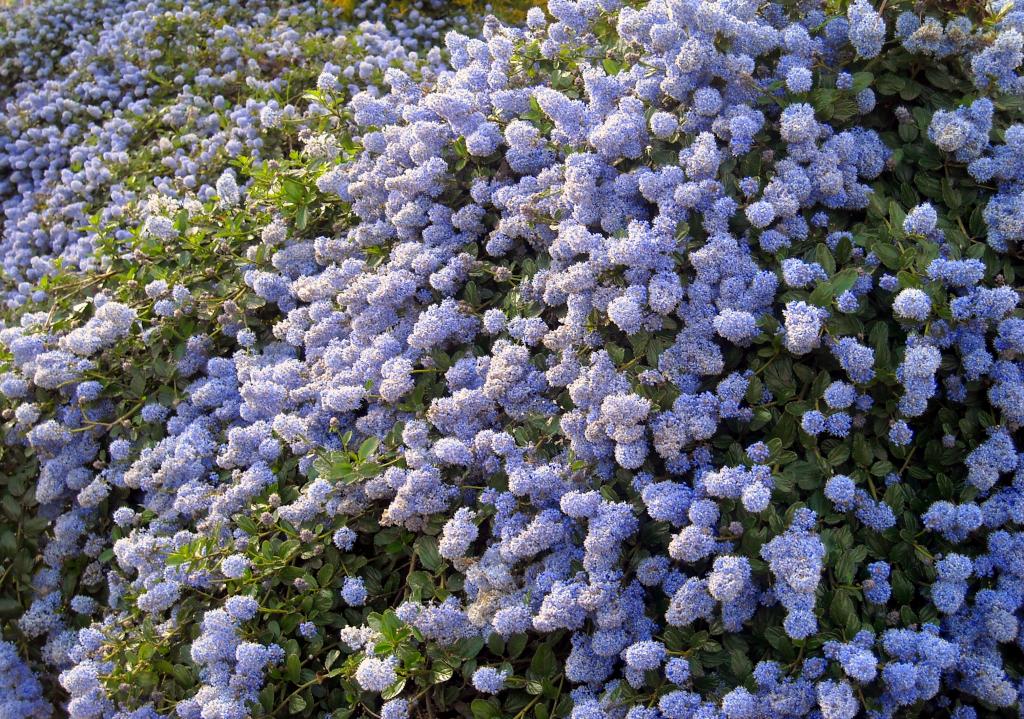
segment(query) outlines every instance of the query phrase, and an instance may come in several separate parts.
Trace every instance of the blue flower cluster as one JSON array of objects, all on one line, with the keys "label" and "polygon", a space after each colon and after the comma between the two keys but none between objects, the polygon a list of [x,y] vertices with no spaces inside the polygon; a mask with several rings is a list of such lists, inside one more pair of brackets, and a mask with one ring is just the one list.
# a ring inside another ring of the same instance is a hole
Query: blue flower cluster
[{"label": "blue flower cluster", "polygon": [[[497,656],[460,667],[486,706],[525,683],[500,651],[521,637],[558,653],[573,719],[890,718],[925,700],[960,718],[1019,705],[1024,685],[1012,657],[1024,641],[1024,458],[1015,446],[1024,420],[1024,324],[1013,285],[1024,198],[1024,124],[1008,124],[999,98],[1020,99],[1024,14],[1000,5],[990,23],[896,15],[894,53],[963,60],[978,95],[962,107],[895,113],[921,134],[921,161],[962,169],[978,205],[976,234],[945,217],[959,190],[939,184],[935,203],[883,198],[886,177],[906,170],[879,118],[893,94],[868,71],[891,38],[888,20],[867,0],[831,17],[824,4],[686,0],[553,0],[517,27],[486,20],[476,37],[448,31],[440,49],[434,22],[348,26],[358,50],[347,67],[328,62],[301,104],[249,51],[276,67],[302,61],[302,48],[332,33],[329,25],[303,36],[288,23],[313,7],[246,8],[252,19],[216,30],[228,43],[169,99],[136,64],[158,17],[141,4],[75,48],[59,81],[26,82],[1,116],[6,300],[22,319],[2,328],[6,443],[28,449],[40,462],[35,494],[52,526],[18,632],[43,644],[42,660],[67,692],[72,719],[243,718],[279,680],[307,687],[334,677],[382,717],[408,717],[425,693],[411,691],[425,656],[446,657],[476,640]],[[120,246],[191,242],[182,215],[266,211],[259,237],[238,252],[239,290],[178,353],[172,400],[140,397],[129,417],[117,417],[100,369],[120,350],[176,320],[203,323],[198,291],[154,279],[135,306],[99,292],[73,326],[55,327],[37,306],[58,268],[102,274],[98,230],[82,230],[87,199],[100,196]],[[185,630],[196,687],[174,702],[131,699],[113,680],[124,639]],[[110,181],[142,132],[128,119],[153,109],[171,131],[151,148],[166,170],[140,193]],[[253,179],[284,160],[270,152],[287,129],[300,148],[289,157],[314,179],[309,186]],[[46,716],[37,682],[0,683],[0,707]],[[395,589],[368,563],[390,545],[410,552],[405,584]],[[335,669],[295,665],[297,653],[329,644],[351,655]],[[61,575],[85,557],[82,593],[65,598]],[[735,650],[739,676],[713,677],[725,646]],[[750,634],[763,634],[776,654],[747,652]],[[266,326],[248,329],[238,320],[250,302]],[[0,660],[25,673],[11,645],[0,643]],[[225,99],[243,83],[256,93],[242,104]],[[266,607],[278,588],[295,611]],[[280,641],[253,642],[259,628],[272,626]],[[289,562],[318,561],[316,577]]]}]

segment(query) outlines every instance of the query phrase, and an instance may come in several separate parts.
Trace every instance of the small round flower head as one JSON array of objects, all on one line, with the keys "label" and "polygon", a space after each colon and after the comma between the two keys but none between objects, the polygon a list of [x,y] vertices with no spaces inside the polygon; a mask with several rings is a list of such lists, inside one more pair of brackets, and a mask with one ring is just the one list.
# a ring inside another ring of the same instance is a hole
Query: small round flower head
[{"label": "small round flower head", "polygon": [[128,458],[131,448],[131,444],[126,440],[121,438],[112,442],[109,447],[110,458],[115,461],[122,461]]},{"label": "small round flower head", "polygon": [[829,479],[826,484],[824,492],[827,499],[832,502],[838,511],[849,511],[854,507],[856,495],[856,489],[854,481],[848,476],[844,475],[836,475]]},{"label": "small round flower head", "polygon": [[659,642],[650,640],[633,643],[622,652],[623,659],[629,667],[641,671],[646,671],[658,668],[664,660],[666,653],[664,645]]},{"label": "small round flower head", "polygon": [[114,523],[118,526],[124,528],[132,525],[136,521],[137,517],[136,512],[130,508],[126,507],[121,507],[114,511],[113,517]]},{"label": "small round flower head", "polygon": [[335,531],[332,537],[332,540],[335,546],[343,551],[347,551],[351,550],[357,537],[356,532],[347,527],[342,527]]},{"label": "small round flower head", "polygon": [[699,526],[710,527],[716,525],[719,519],[720,513],[717,505],[714,501],[708,500],[699,500],[691,504],[688,514],[690,521]]},{"label": "small round flower head", "polygon": [[742,686],[737,687],[726,694],[722,697],[721,706],[722,712],[727,719],[751,719],[757,716],[757,699],[749,690]]},{"label": "small round flower head", "polygon": [[365,604],[367,597],[367,592],[362,578],[356,577],[345,577],[341,591],[341,598],[350,606],[356,607]]},{"label": "small round flower head", "polygon": [[485,331],[489,334],[498,334],[505,329],[507,322],[507,316],[499,309],[493,308],[488,310],[484,313],[483,320],[483,326]]},{"label": "small round flower head", "polygon": [[737,598],[746,588],[750,581],[751,575],[751,568],[749,562],[746,558],[729,555],[721,555],[714,560],[713,568],[708,581],[708,591],[716,599],[722,602],[728,602]]},{"label": "small round flower head", "polygon": [[927,235],[931,234],[936,228],[937,220],[937,213],[933,206],[929,203],[923,203],[912,208],[905,218],[903,224],[903,229],[907,234]]},{"label": "small round flower head", "polygon": [[96,381],[87,381],[79,384],[76,390],[77,399],[82,402],[91,402],[98,398],[102,390],[102,385]]},{"label": "small round flower head", "polygon": [[836,306],[839,311],[847,314],[856,312],[859,308],[859,302],[857,296],[852,292],[848,290],[839,295],[836,299]]},{"label": "small round flower head", "polygon": [[798,143],[816,138],[822,130],[821,126],[816,120],[813,107],[805,103],[795,103],[787,107],[783,112],[780,121],[782,139],[788,143]]},{"label": "small round flower head", "polygon": [[590,517],[596,514],[601,506],[602,500],[601,495],[595,491],[582,492],[576,491],[571,491],[563,495],[560,501],[561,511],[570,517],[576,518],[585,517]]},{"label": "small round flower head", "polygon": [[897,420],[891,424],[888,435],[889,441],[898,446],[904,446],[909,444],[913,437],[913,431],[904,420]]},{"label": "small round flower head", "polygon": [[151,281],[145,286],[144,291],[147,297],[151,299],[156,299],[168,291],[168,283],[164,280],[160,279]]},{"label": "small round flower head", "polygon": [[785,307],[784,312],[785,343],[788,350],[795,355],[801,355],[809,352],[820,345],[820,335],[822,324],[827,315],[826,311],[801,301],[788,302]]},{"label": "small round flower head", "polygon": [[398,677],[396,670],[398,662],[397,657],[391,656],[381,658],[367,655],[360,663],[356,671],[355,676],[357,683],[366,691],[378,693],[382,692],[396,682]]},{"label": "small round flower head", "polygon": [[822,433],[825,429],[825,417],[819,410],[809,410],[802,415],[801,422],[801,428],[807,433],[811,435],[817,435]]},{"label": "small round flower head", "polygon": [[809,657],[804,660],[801,669],[802,678],[810,680],[814,680],[818,678],[824,673],[827,668],[827,661],[821,657]]},{"label": "small round flower head", "polygon": [[216,182],[217,193],[219,197],[221,205],[225,207],[231,207],[238,204],[240,200],[240,192],[236,182],[236,177],[233,169],[228,169],[223,172]]},{"label": "small round flower head", "polygon": [[829,434],[836,437],[847,437],[852,426],[852,418],[847,412],[837,412],[828,416],[825,421],[825,431]]},{"label": "small round flower head", "polygon": [[853,88],[854,80],[853,76],[848,72],[843,71],[843,72],[838,73],[835,82],[836,88],[842,90],[848,90]]},{"label": "small round flower head", "polygon": [[726,309],[719,313],[713,323],[718,334],[724,338],[738,345],[743,346],[749,343],[759,332],[756,318],[749,312]]},{"label": "small round flower head", "polygon": [[866,114],[872,111],[876,105],[876,97],[874,92],[871,88],[866,88],[857,93],[855,99],[857,106],[858,112],[862,114]]},{"label": "small round flower head", "polygon": [[809,68],[798,66],[794,66],[789,69],[786,75],[785,82],[787,87],[791,92],[798,93],[808,92],[811,88],[813,83],[813,75]]},{"label": "small round flower head", "polygon": [[72,611],[78,614],[87,615],[91,614],[97,609],[97,602],[91,597],[83,595],[76,595],[71,600],[70,604]]},{"label": "small round flower head", "polygon": [[250,566],[250,560],[242,554],[232,554],[222,560],[221,565],[221,571],[227,578],[236,579],[242,577],[245,572]]},{"label": "small round flower head", "polygon": [[236,336],[236,340],[241,347],[249,348],[253,347],[256,341],[255,333],[250,329],[244,328],[239,330]]},{"label": "small round flower head", "polygon": [[846,681],[838,682],[831,680],[827,680],[818,683],[816,688],[818,703],[823,719],[853,719],[860,711],[860,706],[851,686]]},{"label": "small round flower head", "polygon": [[314,639],[318,634],[318,629],[315,623],[308,621],[300,624],[299,627],[299,632],[301,636],[307,639]]},{"label": "small round flower head", "polygon": [[693,97],[693,107],[699,114],[708,117],[716,116],[722,108],[722,97],[720,92],[716,89],[712,87],[702,87],[695,91]]},{"label": "small round flower head", "polygon": [[676,131],[679,125],[677,117],[667,112],[659,111],[651,116],[650,123],[651,133],[656,137],[660,139],[665,139],[671,137]]},{"label": "small round flower head", "polygon": [[783,624],[783,628],[787,635],[794,639],[798,640],[807,638],[816,632],[818,628],[817,619],[813,612],[806,610],[797,610],[788,613],[785,618]]},{"label": "small round flower head", "polygon": [[662,582],[666,575],[669,568],[669,562],[667,558],[663,556],[656,556],[654,557],[649,557],[641,561],[637,568],[637,579],[643,586],[656,586]]},{"label": "small round flower head", "polygon": [[972,573],[973,569],[972,563],[970,559],[963,555],[955,553],[951,553],[936,562],[935,569],[940,579],[954,581],[962,581],[968,579]]},{"label": "small round flower head", "polygon": [[162,422],[168,413],[168,409],[160,403],[151,403],[143,406],[140,415],[144,422],[151,423]]},{"label": "small round flower head", "polygon": [[868,565],[867,568],[870,575],[869,579],[863,583],[865,598],[870,602],[874,604],[884,605],[888,602],[891,595],[891,586],[889,582],[890,571],[890,566],[887,562],[879,561]]},{"label": "small round flower head", "polygon": [[775,209],[771,203],[764,201],[757,201],[748,206],[745,213],[748,220],[755,228],[766,228],[775,218]]},{"label": "small round flower head", "polygon": [[831,409],[839,410],[848,408],[853,404],[856,398],[856,391],[853,385],[841,381],[837,381],[830,384],[826,389],[823,396],[826,403]]},{"label": "small round flower head", "polygon": [[856,0],[849,6],[847,15],[849,23],[849,40],[860,56],[866,58],[873,58],[880,53],[885,40],[886,28],[883,18],[872,6],[868,0]]},{"label": "small round flower head", "polygon": [[473,674],[472,681],[474,688],[481,692],[488,694],[496,694],[503,689],[508,673],[503,670],[499,670],[492,667],[480,667]]},{"label": "small round flower head", "polygon": [[409,715],[409,710],[408,701],[404,699],[392,699],[382,705],[380,713],[380,719],[408,719]]},{"label": "small round flower head", "polygon": [[884,290],[888,292],[893,292],[899,288],[899,281],[897,277],[890,274],[883,274],[879,280],[879,286]]},{"label": "small round flower head", "polygon": [[759,178],[748,176],[739,180],[737,184],[740,191],[745,197],[752,197],[758,192],[760,185]]},{"label": "small round flower head", "polygon": [[229,615],[240,621],[247,621],[255,617],[258,610],[258,603],[256,599],[250,596],[242,595],[235,595],[228,598],[225,603],[225,608]]},{"label": "small round flower head", "polygon": [[690,677],[690,670],[689,663],[685,658],[677,657],[672,657],[665,665],[665,675],[668,680],[677,686],[684,686]]},{"label": "small round flower head", "polygon": [[769,506],[771,498],[771,490],[768,486],[761,482],[753,482],[744,487],[741,494],[741,502],[745,510],[752,513],[757,513],[765,511]]},{"label": "small round flower head", "polygon": [[541,7],[535,7],[531,7],[527,13],[527,26],[531,29],[539,29],[544,27],[547,23],[544,11]]},{"label": "small round flower head", "polygon": [[749,445],[746,449],[746,453],[749,459],[754,462],[759,463],[767,462],[770,456],[770,451],[768,445],[761,441],[759,441]]},{"label": "small round flower head", "polygon": [[892,303],[895,315],[902,319],[917,321],[923,321],[927,319],[931,311],[931,301],[929,297],[924,291],[914,288],[906,288],[899,292]]}]

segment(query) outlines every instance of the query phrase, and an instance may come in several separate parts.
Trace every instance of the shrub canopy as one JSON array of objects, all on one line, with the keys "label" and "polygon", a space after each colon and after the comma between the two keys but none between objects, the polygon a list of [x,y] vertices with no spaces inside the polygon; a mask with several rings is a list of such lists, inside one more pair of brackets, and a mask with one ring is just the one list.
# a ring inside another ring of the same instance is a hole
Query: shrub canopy
[{"label": "shrub canopy", "polygon": [[55,705],[75,719],[241,719],[247,716],[703,719],[1012,716],[1020,707],[1024,548],[1024,463],[1016,446],[1024,416],[1024,320],[1015,286],[1024,235],[1024,14],[1001,0],[958,15],[937,4],[723,0],[553,0],[518,24],[377,10],[384,23],[314,5],[192,7],[165,0],[116,12],[55,1],[68,27],[59,63],[28,39],[47,37],[36,7],[7,12],[3,72],[11,97],[0,115],[4,264],[8,285],[3,361],[5,615],[0,702],[19,716],[48,717]]}]

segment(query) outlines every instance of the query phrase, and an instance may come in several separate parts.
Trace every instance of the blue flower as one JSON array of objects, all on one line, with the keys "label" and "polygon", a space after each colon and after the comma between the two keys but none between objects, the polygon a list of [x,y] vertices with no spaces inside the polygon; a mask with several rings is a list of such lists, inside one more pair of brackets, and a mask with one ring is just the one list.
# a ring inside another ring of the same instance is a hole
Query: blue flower
[{"label": "blue flower", "polygon": [[855,0],[849,7],[847,13],[849,21],[849,39],[859,55],[866,58],[872,58],[878,55],[881,51],[885,38],[886,29],[884,21],[879,13],[875,11],[867,0]]},{"label": "blue flower", "polygon": [[903,230],[909,234],[929,235],[935,230],[937,221],[937,214],[933,206],[929,203],[923,203],[912,208],[905,218],[903,224]]},{"label": "blue flower", "polygon": [[931,300],[925,292],[915,288],[907,288],[898,293],[893,302],[893,308],[896,315],[900,318],[917,321],[923,321],[927,319],[931,311]]},{"label": "blue flower", "polygon": [[897,420],[891,424],[888,435],[890,442],[898,446],[904,446],[910,443],[913,437],[913,432],[904,420]]},{"label": "blue flower", "polygon": [[343,582],[341,593],[342,599],[350,606],[356,607],[365,604],[367,597],[367,592],[362,578],[356,577],[346,577]]},{"label": "blue flower", "polygon": [[500,670],[490,667],[479,667],[473,674],[472,681],[474,688],[483,693],[488,694],[495,694],[501,691],[504,686],[508,674],[505,670]]}]

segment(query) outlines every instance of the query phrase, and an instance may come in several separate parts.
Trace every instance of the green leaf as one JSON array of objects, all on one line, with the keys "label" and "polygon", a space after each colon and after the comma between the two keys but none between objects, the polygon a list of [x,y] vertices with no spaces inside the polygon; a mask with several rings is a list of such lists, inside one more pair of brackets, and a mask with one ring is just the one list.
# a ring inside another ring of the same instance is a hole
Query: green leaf
[{"label": "green leaf", "polygon": [[22,604],[12,597],[0,597],[0,617],[11,618],[19,616],[23,610]]},{"label": "green leaf", "polygon": [[827,458],[830,465],[834,466],[838,466],[847,461],[851,453],[850,448],[844,444],[834,447],[829,453]]},{"label": "green leaf", "polygon": [[364,440],[360,445],[357,452],[357,455],[360,460],[365,460],[376,451],[380,443],[379,438],[372,436]]},{"label": "green leaf", "polygon": [[255,522],[250,517],[241,514],[235,516],[234,519],[239,528],[246,532],[247,534],[254,535],[259,533],[259,529]]},{"label": "green leaf", "polygon": [[528,635],[524,634],[515,634],[508,641],[508,656],[512,659],[514,659],[521,655],[525,648],[528,641]]},{"label": "green leaf", "polygon": [[941,180],[942,197],[944,202],[951,209],[955,209],[959,208],[962,202],[962,196],[960,191],[954,188],[948,177]]},{"label": "green leaf", "polygon": [[493,654],[501,656],[500,655],[504,654],[505,648],[505,643],[501,636],[493,632],[489,636],[487,642],[487,649]]},{"label": "green leaf", "polygon": [[838,625],[845,626],[850,617],[854,616],[855,612],[854,604],[847,591],[839,588],[834,594],[829,609],[830,616]]},{"label": "green leaf", "polygon": [[538,647],[531,660],[530,671],[534,675],[543,677],[548,676],[554,673],[556,666],[555,656],[551,648],[547,644],[543,644]]},{"label": "green leaf", "polygon": [[282,185],[284,193],[289,200],[297,205],[301,203],[305,194],[305,190],[303,186],[292,178],[285,178]]},{"label": "green leaf", "polygon": [[476,657],[483,648],[485,644],[485,640],[478,636],[461,640],[456,644],[455,649],[456,655],[463,661]]},{"label": "green leaf", "polygon": [[829,305],[832,299],[836,294],[831,282],[820,282],[810,295],[809,300],[810,303],[817,306],[825,306]]},{"label": "green leaf", "polygon": [[933,64],[929,63],[925,69],[925,76],[930,84],[942,90],[953,90],[954,84],[949,69],[943,64]]},{"label": "green leaf", "polygon": [[297,654],[291,654],[287,656],[285,666],[285,675],[289,681],[295,683],[299,682],[301,674],[301,662]]},{"label": "green leaf", "polygon": [[861,274],[856,268],[846,268],[838,273],[832,278],[831,283],[834,292],[838,295],[852,288]]},{"label": "green leaf", "polygon": [[906,87],[906,80],[898,75],[887,73],[878,78],[875,88],[881,95],[894,95],[898,93]]},{"label": "green leaf", "polygon": [[[406,678],[401,678],[385,690],[381,695],[382,699],[386,701],[393,699],[401,694],[405,687],[407,682]],[[446,679],[441,681],[446,681]]]},{"label": "green leaf", "polygon": [[876,357],[876,365],[882,369],[889,369],[891,362],[891,356],[889,346],[889,334],[888,325],[883,322],[876,322],[870,330],[868,338],[870,345],[874,348]]},{"label": "green leaf", "polygon": [[494,700],[473,699],[470,706],[474,719],[500,719],[502,715],[500,708]]},{"label": "green leaf", "polygon": [[832,254],[824,243],[820,243],[816,246],[815,255],[815,259],[825,270],[830,275],[835,273],[836,267],[834,258]]},{"label": "green leaf", "polygon": [[785,658],[793,656],[795,652],[791,640],[785,633],[781,626],[770,626],[765,630],[764,635],[769,644]]},{"label": "green leaf", "polygon": [[439,552],[437,539],[432,536],[422,536],[415,541],[415,552],[421,563],[428,571],[435,572],[442,567],[444,561]]},{"label": "green leaf", "polygon": [[895,246],[885,242],[876,242],[871,248],[879,257],[883,264],[892,269],[899,269],[900,265],[900,256],[899,251]]},{"label": "green leaf", "polygon": [[868,467],[872,463],[874,456],[863,435],[859,433],[854,435],[852,453],[854,459],[861,467]]},{"label": "green leaf", "polygon": [[888,215],[890,220],[892,233],[898,237],[903,237],[903,225],[906,217],[906,213],[900,205],[895,200],[890,200],[888,207]]},{"label": "green leaf", "polygon": [[735,676],[740,677],[749,675],[753,667],[752,663],[745,650],[738,649],[729,652],[729,663],[730,669]]},{"label": "green leaf", "polygon": [[288,710],[290,714],[297,714],[305,710],[307,706],[307,701],[299,694],[292,696],[288,703]]},{"label": "green leaf", "polygon": [[865,71],[853,73],[853,83],[852,92],[859,92],[870,87],[874,81],[874,77],[873,73]]}]

